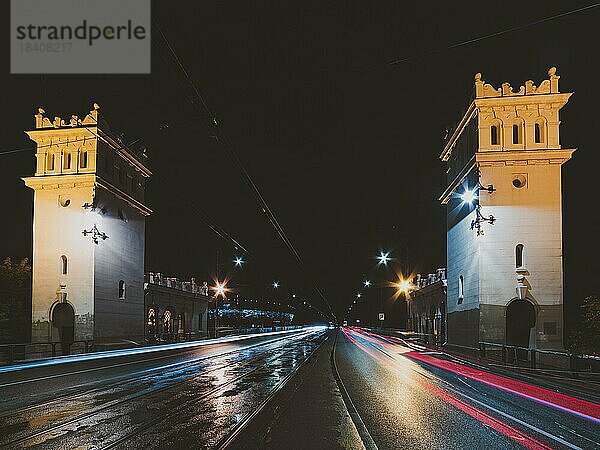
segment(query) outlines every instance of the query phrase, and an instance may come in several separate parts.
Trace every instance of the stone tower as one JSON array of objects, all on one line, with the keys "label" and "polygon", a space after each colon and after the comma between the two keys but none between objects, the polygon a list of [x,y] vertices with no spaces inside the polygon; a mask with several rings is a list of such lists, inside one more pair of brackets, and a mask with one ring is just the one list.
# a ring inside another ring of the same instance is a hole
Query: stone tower
[{"label": "stone tower", "polygon": [[99,106],[94,103],[94,109],[82,120],[73,115],[68,122],[58,117],[50,122],[42,108],[35,117],[35,129],[26,133],[37,144],[35,176],[24,178],[24,183],[34,191],[32,322],[32,342],[85,340],[125,336],[142,336],[144,324],[144,263],[145,217],[152,212],[144,203],[145,184],[151,173],[146,164],[145,151],[128,146],[113,135],[99,113]]},{"label": "stone tower", "polygon": [[570,159],[574,149],[561,149],[559,137],[559,112],[572,94],[559,92],[556,68],[550,68],[547,79],[537,86],[530,80],[516,92],[506,82],[498,90],[482,80],[481,74],[475,74],[475,96],[458,125],[449,136],[440,158],[447,163],[447,187],[440,200],[447,208],[447,281],[448,343],[476,347],[480,341],[504,343],[534,348],[563,348],[562,204],[561,165]]}]

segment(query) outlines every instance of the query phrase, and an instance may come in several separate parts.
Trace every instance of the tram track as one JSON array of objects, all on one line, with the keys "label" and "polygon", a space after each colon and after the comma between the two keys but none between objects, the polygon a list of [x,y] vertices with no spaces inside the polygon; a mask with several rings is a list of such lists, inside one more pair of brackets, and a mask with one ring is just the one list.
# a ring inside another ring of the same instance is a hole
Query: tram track
[{"label": "tram track", "polygon": [[223,437],[215,447],[217,450],[224,450],[230,447],[244,430],[252,421],[287,384],[297,373],[324,344],[330,336],[328,335],[296,368],[288,374],[271,390],[266,398],[251,412],[247,414],[229,434]]},{"label": "tram track", "polygon": [[[237,363],[228,361],[194,375],[183,377],[177,381],[147,388],[114,400],[108,401],[80,414],[35,432],[6,441],[0,441],[0,445],[4,448],[12,448],[26,444],[30,441],[36,440],[45,435],[59,432],[69,425],[73,425],[116,407],[123,405],[129,402],[172,390],[184,384],[226,368],[233,367],[237,364],[239,368],[251,365],[265,357],[266,350],[256,356]],[[283,340],[287,340],[291,343],[312,336],[313,332],[307,332],[291,337],[287,336],[268,342],[229,351],[222,354],[207,356],[193,362],[186,361],[180,364],[189,366],[188,370],[210,359],[225,357],[237,353],[277,343]],[[227,385],[237,381],[239,376],[212,390],[207,395],[218,391]],[[131,381],[132,384],[142,382],[156,376],[151,374]],[[120,383],[116,382],[111,385],[93,389],[100,391],[107,391]],[[36,408],[47,407],[48,403],[33,405],[23,409],[29,411]],[[263,363],[242,376],[246,376],[262,367],[267,363]],[[285,354],[285,350],[268,359],[270,361]],[[89,395],[90,391],[72,396],[77,398]],[[55,401],[65,401],[64,398]],[[49,403],[55,404],[54,400]]]},{"label": "tram track", "polygon": [[[129,433],[121,437],[117,440],[101,447],[104,450],[108,450],[118,448],[126,448],[124,445],[136,437],[140,436],[143,432],[156,426],[178,413],[185,410],[189,405],[223,393],[230,386],[239,382],[258,371],[268,366],[283,355],[289,352],[289,350],[285,350],[270,358],[262,364],[230,380],[210,391],[179,404],[175,408],[152,420],[144,422],[144,424],[137,427]],[[270,390],[267,396],[250,412],[245,415],[229,433],[221,438],[216,445],[210,447],[218,449],[225,449],[233,442],[252,420],[287,383],[324,343],[328,339],[325,337],[301,362]]]}]

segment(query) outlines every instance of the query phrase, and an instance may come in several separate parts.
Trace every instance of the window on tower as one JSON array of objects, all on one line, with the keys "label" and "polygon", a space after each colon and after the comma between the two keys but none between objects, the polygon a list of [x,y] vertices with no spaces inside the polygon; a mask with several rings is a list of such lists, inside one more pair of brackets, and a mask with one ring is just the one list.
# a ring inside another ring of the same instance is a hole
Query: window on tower
[{"label": "window on tower", "polygon": [[126,293],[126,285],[124,280],[120,280],[118,284],[118,291],[119,299],[125,299]]},{"label": "window on tower", "polygon": [[55,162],[55,155],[52,153],[48,153],[47,158],[47,169],[48,171],[52,171],[54,170]]},{"label": "window on tower", "polygon": [[68,261],[66,256],[62,254],[61,259],[61,274],[63,275],[67,275],[68,269]]},{"label": "window on tower", "polygon": [[491,145],[498,145],[498,128],[496,125],[492,125],[491,128]]},{"label": "window on tower", "polygon": [[64,167],[66,169],[70,169],[71,167],[72,157],[71,153],[67,153],[65,156],[65,160]]},{"label": "window on tower", "polygon": [[524,266],[524,245],[522,244],[518,244],[515,249],[515,265],[517,269],[523,268]]},{"label": "window on tower", "polygon": [[458,304],[462,304],[462,303],[464,296],[464,279],[462,275],[459,276],[458,285]]},{"label": "window on tower", "polygon": [[513,144],[519,144],[520,142],[520,126],[516,124],[515,123],[512,127],[512,136]]},{"label": "window on tower", "polygon": [[83,168],[87,168],[88,164],[88,152],[86,151],[82,151],[81,154],[80,167]]}]

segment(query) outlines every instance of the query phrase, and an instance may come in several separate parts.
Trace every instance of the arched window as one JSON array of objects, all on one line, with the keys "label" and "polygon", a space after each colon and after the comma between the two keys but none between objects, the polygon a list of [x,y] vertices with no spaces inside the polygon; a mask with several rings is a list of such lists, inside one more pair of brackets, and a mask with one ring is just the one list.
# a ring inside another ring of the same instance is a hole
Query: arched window
[{"label": "arched window", "polygon": [[66,256],[62,254],[61,259],[61,271],[62,275],[67,275],[68,269],[68,261]]},{"label": "arched window", "polygon": [[150,308],[148,309],[147,322],[147,330],[148,334],[154,334],[156,330],[156,313],[154,308]]},{"label": "arched window", "polygon": [[462,303],[462,299],[464,298],[464,279],[462,275],[459,276],[458,285],[458,295],[459,303]]},{"label": "arched window", "polygon": [[490,138],[491,140],[491,145],[498,145],[498,126],[496,125],[492,125],[490,130],[491,130]]},{"label": "arched window", "polygon": [[52,153],[48,153],[47,158],[47,170],[49,171],[53,171],[55,167],[55,155]]},{"label": "arched window", "polygon": [[67,153],[65,156],[65,163],[64,168],[66,169],[70,169],[71,167],[72,156],[71,153]]},{"label": "arched window", "polygon": [[525,264],[524,257],[524,245],[522,244],[518,244],[515,249],[515,265],[517,269],[524,267],[524,262]]},{"label": "arched window", "polygon": [[512,127],[512,136],[513,144],[518,144],[521,142],[520,135],[520,127],[518,124],[514,124]]},{"label": "arched window", "polygon": [[163,332],[166,333],[171,333],[172,331],[171,318],[171,313],[169,310],[165,310],[163,316]]},{"label": "arched window", "polygon": [[534,126],[534,142],[537,143],[541,143],[541,128],[539,123],[535,123]]},{"label": "arched window", "polygon": [[125,299],[126,293],[126,285],[124,280],[119,280],[118,287],[119,300],[120,299]]},{"label": "arched window", "polygon": [[81,156],[80,167],[83,168],[87,168],[88,162],[88,153],[87,151],[83,151],[81,152]]},{"label": "arched window", "polygon": [[546,122],[544,117],[539,117],[536,121],[534,125],[534,142],[537,144],[544,143],[546,140]]}]

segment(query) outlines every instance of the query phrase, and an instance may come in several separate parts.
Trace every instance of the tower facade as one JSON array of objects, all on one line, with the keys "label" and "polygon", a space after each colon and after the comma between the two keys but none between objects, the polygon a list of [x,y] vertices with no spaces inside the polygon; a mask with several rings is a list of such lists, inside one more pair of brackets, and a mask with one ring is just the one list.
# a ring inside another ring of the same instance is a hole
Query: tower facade
[{"label": "tower facade", "polygon": [[35,176],[22,179],[34,192],[32,320],[32,342],[65,342],[126,336],[144,336],[144,262],[145,218],[152,212],[144,203],[145,184],[151,173],[147,166],[145,150],[137,151],[114,137],[99,112],[99,106],[94,103],[94,108],[83,120],[73,115],[68,122],[58,117],[51,122],[42,108],[35,117],[35,129],[26,133],[37,144]]},{"label": "tower facade", "polygon": [[439,199],[447,208],[447,291],[448,343],[476,347],[480,341],[502,343],[534,348],[563,348],[562,188],[561,183],[561,165],[570,159],[574,149],[561,149],[559,134],[559,112],[572,94],[559,92],[556,68],[550,68],[547,79],[538,86],[529,80],[515,92],[507,82],[497,89],[482,80],[481,74],[475,74],[475,97],[455,129],[449,136],[440,157],[447,165],[447,188]]}]

